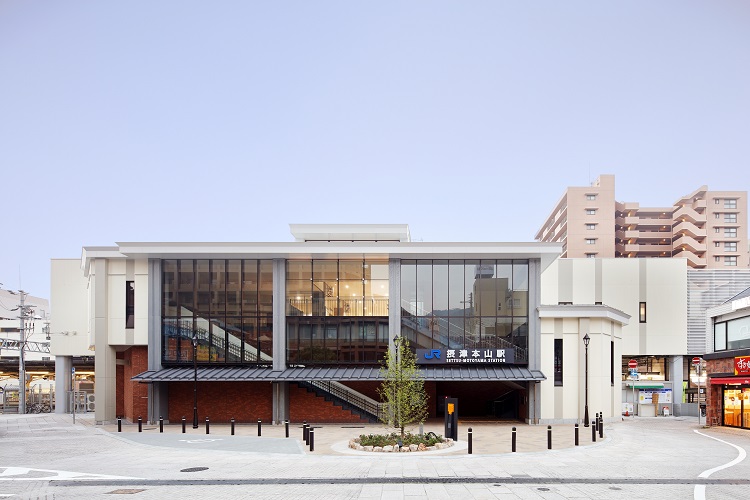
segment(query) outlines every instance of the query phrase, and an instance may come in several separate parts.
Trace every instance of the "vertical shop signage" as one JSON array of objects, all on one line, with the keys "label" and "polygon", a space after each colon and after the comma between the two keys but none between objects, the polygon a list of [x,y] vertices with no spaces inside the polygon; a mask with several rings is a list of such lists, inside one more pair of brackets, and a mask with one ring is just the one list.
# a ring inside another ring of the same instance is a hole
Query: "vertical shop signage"
[{"label": "vertical shop signage", "polygon": [[734,375],[750,375],[750,356],[743,356],[739,357],[734,357]]}]

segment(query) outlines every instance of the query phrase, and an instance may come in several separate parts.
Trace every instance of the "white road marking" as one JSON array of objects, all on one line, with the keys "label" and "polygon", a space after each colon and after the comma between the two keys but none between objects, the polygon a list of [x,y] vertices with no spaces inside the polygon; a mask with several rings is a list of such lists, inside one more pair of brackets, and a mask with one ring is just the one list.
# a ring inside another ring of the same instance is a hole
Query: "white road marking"
[{"label": "white road marking", "polygon": [[[713,473],[736,465],[744,460],[747,454],[743,448],[731,443],[703,433],[697,430],[693,430],[698,434],[715,440],[733,447],[739,452],[738,457],[727,463],[702,472],[698,477],[701,478],[707,478]],[[705,495],[706,485],[696,485],[694,491],[694,500],[705,500],[706,496]]]},{"label": "white road marking", "polygon": [[[85,473],[68,471],[16,467],[4,467],[0,466],[0,468],[5,469],[0,475],[0,481],[42,481],[69,480],[73,479],[78,480],[122,479],[139,479],[141,478],[98,474]],[[42,472],[47,474],[39,477],[14,477],[28,474],[31,472]]]},{"label": "white road marking", "polygon": [[190,444],[201,443],[207,443],[217,441],[221,441],[224,439],[199,439],[187,440],[181,439],[180,442],[185,442]]}]

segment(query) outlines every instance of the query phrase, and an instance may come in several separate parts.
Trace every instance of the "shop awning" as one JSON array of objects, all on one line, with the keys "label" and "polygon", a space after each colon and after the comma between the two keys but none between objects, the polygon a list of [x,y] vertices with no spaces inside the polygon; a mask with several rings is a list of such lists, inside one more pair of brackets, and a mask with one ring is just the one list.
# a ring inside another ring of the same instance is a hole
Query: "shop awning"
[{"label": "shop awning", "polygon": [[[198,367],[196,378],[200,381],[263,381],[271,382],[290,381],[382,381],[379,367],[296,367],[283,370],[275,370],[265,367]],[[531,370],[524,366],[508,365],[507,366],[467,367],[447,367],[433,366],[422,368],[425,381],[506,381],[510,382],[541,381],[547,379],[540,370]],[[142,372],[130,380],[141,382],[183,382],[194,381],[194,371],[192,367],[175,367]]]},{"label": "shop awning", "polygon": [[709,380],[712,385],[750,385],[750,377],[714,377]]},{"label": "shop awning", "polygon": [[660,389],[664,388],[664,384],[657,382],[631,382],[626,384],[627,387],[631,387],[637,389]]}]

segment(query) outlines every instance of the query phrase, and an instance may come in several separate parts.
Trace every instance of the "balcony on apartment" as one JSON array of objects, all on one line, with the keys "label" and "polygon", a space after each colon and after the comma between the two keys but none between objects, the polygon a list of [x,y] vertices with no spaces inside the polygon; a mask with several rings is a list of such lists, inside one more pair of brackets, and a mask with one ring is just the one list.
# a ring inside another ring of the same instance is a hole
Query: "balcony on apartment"
[{"label": "balcony on apartment", "polygon": [[687,234],[676,235],[676,236],[672,243],[673,247],[675,251],[682,250],[689,250],[696,253],[702,253],[707,250],[707,246],[704,241],[700,241]]},{"label": "balcony on apartment", "polygon": [[687,259],[688,265],[692,268],[702,268],[706,267],[707,263],[705,256],[700,256],[693,252],[689,250],[676,250],[673,255],[674,258],[683,258]]},{"label": "balcony on apartment", "polygon": [[705,213],[699,212],[692,207],[688,206],[682,206],[677,209],[674,213],[674,217],[673,217],[675,221],[690,221],[694,223],[700,223],[706,221],[706,217]]},{"label": "balcony on apartment", "polygon": [[705,228],[702,223],[700,226],[690,221],[679,221],[673,226],[672,231],[675,236],[683,235],[684,234],[692,236],[694,238],[701,240],[705,238],[707,233]]},{"label": "balcony on apartment", "polygon": [[623,256],[634,257],[656,257],[661,256],[668,257],[672,255],[672,245],[670,239],[666,242],[662,243],[643,244],[633,243],[620,243],[616,244],[615,249],[616,253]]}]

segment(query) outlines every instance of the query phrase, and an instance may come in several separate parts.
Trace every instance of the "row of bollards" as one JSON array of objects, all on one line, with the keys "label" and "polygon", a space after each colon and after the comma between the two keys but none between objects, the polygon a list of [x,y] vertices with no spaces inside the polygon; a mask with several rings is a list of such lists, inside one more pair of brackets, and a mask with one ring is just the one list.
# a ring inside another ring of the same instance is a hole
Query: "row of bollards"
[{"label": "row of bollards", "polygon": [[[305,421],[303,421],[302,430],[303,428],[303,440],[311,452],[314,451],[314,429]],[[287,428],[287,438],[288,436],[288,427]],[[287,425],[288,425],[288,421],[286,421]]]},{"label": "row of bollards", "polygon": [[[604,438],[603,429],[603,413],[597,413],[595,418],[591,421],[592,437],[592,442],[597,442],[597,433],[600,439]],[[517,430],[515,426],[511,429],[511,452],[515,453],[517,450]],[[467,434],[468,454],[473,454],[473,429],[470,427]],[[552,425],[547,425],[547,449],[552,450]],[[574,445],[579,447],[579,425],[577,422],[574,426]]]},{"label": "row of bollards", "polygon": [[[262,437],[262,419],[257,419],[257,435]],[[183,434],[186,433],[186,418],[184,415],[181,419],[181,429]],[[210,421],[209,417],[205,417],[205,424],[206,434],[210,434]],[[160,433],[164,433],[164,420],[161,415],[159,418],[159,429]],[[117,417],[117,432],[122,433],[122,417]],[[142,426],[143,420],[141,416],[138,416],[137,420],[138,428],[138,432],[142,432],[143,428]],[[285,437],[289,438],[289,420],[284,420],[285,430]],[[235,435],[235,418],[230,419],[231,435]],[[305,420],[304,426],[307,425]],[[307,440],[305,444],[309,444]]]}]

